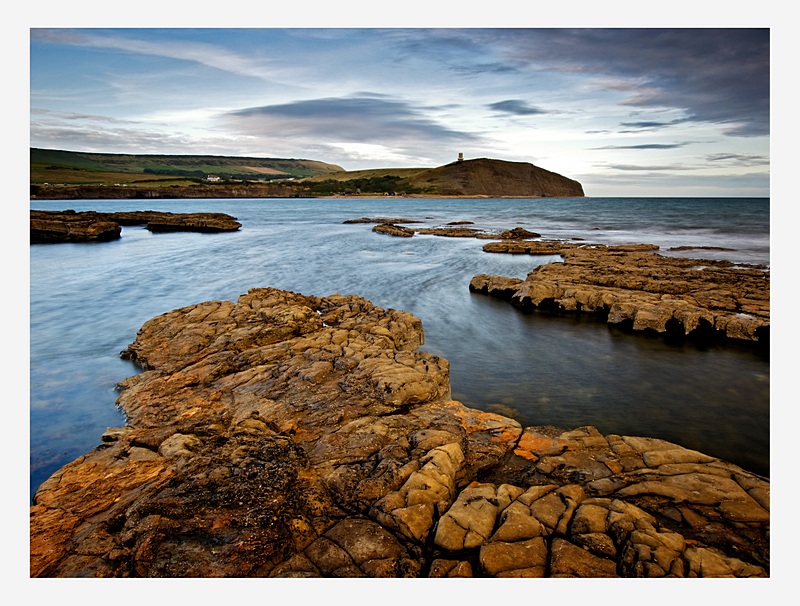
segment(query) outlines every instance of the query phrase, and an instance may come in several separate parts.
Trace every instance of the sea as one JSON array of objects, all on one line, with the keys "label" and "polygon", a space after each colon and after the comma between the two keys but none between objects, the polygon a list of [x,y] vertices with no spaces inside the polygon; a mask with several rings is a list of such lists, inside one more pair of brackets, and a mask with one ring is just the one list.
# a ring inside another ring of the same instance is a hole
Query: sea
[{"label": "sea", "polygon": [[[488,240],[421,235],[402,239],[372,232],[372,224],[346,224],[347,219],[386,217],[418,222],[408,226],[436,227],[467,220],[476,228],[496,232],[521,226],[546,238],[606,244],[645,243],[660,245],[663,254],[732,261],[744,265],[770,265],[770,198],[604,198],[482,199],[378,197],[374,198],[31,201],[31,210],[225,212],[239,219],[242,229],[231,233],[152,233],[139,226],[123,227],[120,240],[105,243],[30,245],[30,494],[56,470],[99,445],[105,429],[125,425],[125,417],[116,405],[117,382],[140,371],[119,355],[146,320],[176,308],[210,300],[233,300],[253,287],[275,287],[308,295],[359,294],[378,306],[405,310],[421,318],[425,332],[424,350],[450,360],[452,397],[468,406],[513,417],[524,426],[549,425],[567,430],[591,424],[604,434],[656,437],[730,461],[763,476],[770,476],[770,348],[730,343],[715,345],[671,342],[657,336],[625,333],[593,318],[521,311],[505,302],[469,291],[470,278],[481,273],[524,278],[537,265],[562,261],[558,256],[491,254],[481,249]],[[678,246],[728,248],[667,252]]]}]

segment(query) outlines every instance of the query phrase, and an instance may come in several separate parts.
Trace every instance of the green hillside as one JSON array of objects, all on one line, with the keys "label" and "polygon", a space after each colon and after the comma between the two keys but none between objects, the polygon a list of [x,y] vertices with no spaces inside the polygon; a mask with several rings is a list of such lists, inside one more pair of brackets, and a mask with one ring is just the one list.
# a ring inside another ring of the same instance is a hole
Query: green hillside
[{"label": "green hillside", "polygon": [[301,178],[343,171],[340,166],[313,160],[200,155],[151,155],[94,153],[30,148],[30,183],[93,184],[127,183],[170,180],[203,179],[212,175],[228,180],[270,181],[276,179]]},{"label": "green hillside", "polygon": [[396,177],[402,179],[409,179],[422,172],[430,170],[429,168],[383,168],[379,169],[366,169],[350,171],[341,171],[310,177],[303,180],[307,183],[316,183],[330,180],[337,181],[349,181],[359,179],[370,179],[390,177]]},{"label": "green hillside", "polygon": [[476,196],[495,197],[582,197],[584,194],[581,183],[528,163],[479,158],[459,161],[435,168],[388,168],[338,172],[304,179],[300,183],[308,186],[315,193],[326,195],[354,192],[397,193],[416,195]]}]

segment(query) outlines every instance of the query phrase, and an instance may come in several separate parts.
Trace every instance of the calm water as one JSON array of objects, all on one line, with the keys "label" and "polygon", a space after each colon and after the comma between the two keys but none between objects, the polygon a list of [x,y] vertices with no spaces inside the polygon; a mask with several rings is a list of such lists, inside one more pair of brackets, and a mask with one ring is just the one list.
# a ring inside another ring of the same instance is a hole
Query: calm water
[{"label": "calm water", "polygon": [[769,476],[770,369],[767,354],[748,347],[705,348],[665,344],[661,339],[623,334],[594,321],[522,313],[505,303],[468,292],[469,279],[480,273],[524,277],[535,265],[559,259],[483,253],[483,240],[419,236],[399,239],[373,233],[369,224],[343,225],[343,221],[364,216],[406,217],[432,227],[466,219],[484,229],[506,229],[521,225],[548,238],[578,238],[601,243],[646,242],[666,247],[684,245],[734,247],[736,252],[697,251],[700,258],[724,258],[743,263],[769,263],[769,199],[619,199],[480,200],[382,199],[349,200],[31,201],[32,209],[218,211],[236,216],[243,223],[242,231],[227,234],[151,233],[140,227],[124,227],[120,241],[98,244],[31,245],[30,249],[30,438],[31,492],[56,469],[96,446],[104,429],[125,424],[115,405],[115,384],[138,370],[118,357],[147,319],[175,308],[213,299],[234,300],[250,288],[270,286],[309,294],[356,293],[381,306],[408,310],[422,319],[426,334],[425,349],[450,360],[453,397],[470,406],[515,417],[524,425],[554,425],[568,429],[591,423],[605,433],[657,436],[728,460]]}]

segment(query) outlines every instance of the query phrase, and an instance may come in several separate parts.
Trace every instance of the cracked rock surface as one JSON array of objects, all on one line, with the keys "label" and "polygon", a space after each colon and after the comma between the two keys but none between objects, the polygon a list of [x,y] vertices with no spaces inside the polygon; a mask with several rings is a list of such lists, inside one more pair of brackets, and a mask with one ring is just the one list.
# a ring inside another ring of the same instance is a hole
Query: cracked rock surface
[{"label": "cracked rock surface", "polygon": [[146,322],[123,355],[137,362],[144,371],[121,382],[118,402],[129,420],[125,427],[108,429],[100,446],[54,473],[37,491],[30,512],[31,577],[769,577],[769,481],[729,463],[653,438],[603,435],[590,426],[564,431],[546,427],[522,427],[513,419],[472,409],[450,398],[448,361],[420,350],[425,337],[420,321],[409,313],[380,308],[357,296],[312,297],[273,289],[254,289],[233,302],[211,301],[169,312]]},{"label": "cracked rock surface", "polygon": [[523,309],[538,309],[560,313],[587,313],[606,318],[608,323],[623,326],[636,331],[651,331],[708,338],[721,337],[739,340],[768,342],[770,319],[769,289],[771,280],[768,268],[760,266],[738,267],[729,262],[668,257],[656,253],[658,246],[643,244],[610,246],[588,245],[550,241],[510,240],[488,243],[483,248],[486,252],[540,255],[561,255],[564,261],[538,266],[523,279],[481,274],[471,279],[470,290],[504,299]]}]

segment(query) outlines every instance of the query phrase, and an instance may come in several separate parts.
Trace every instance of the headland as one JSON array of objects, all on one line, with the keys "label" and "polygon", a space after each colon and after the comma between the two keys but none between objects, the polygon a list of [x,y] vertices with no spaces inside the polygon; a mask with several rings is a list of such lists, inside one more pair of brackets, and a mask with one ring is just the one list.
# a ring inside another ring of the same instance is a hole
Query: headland
[{"label": "headland", "polygon": [[413,197],[584,197],[583,188],[579,182],[530,163],[483,158],[460,160],[438,167],[416,168],[392,168],[346,171],[339,166],[313,160],[211,156],[166,156],[86,153],[31,148],[30,199],[52,200],[109,199],[285,198],[402,196]]}]

